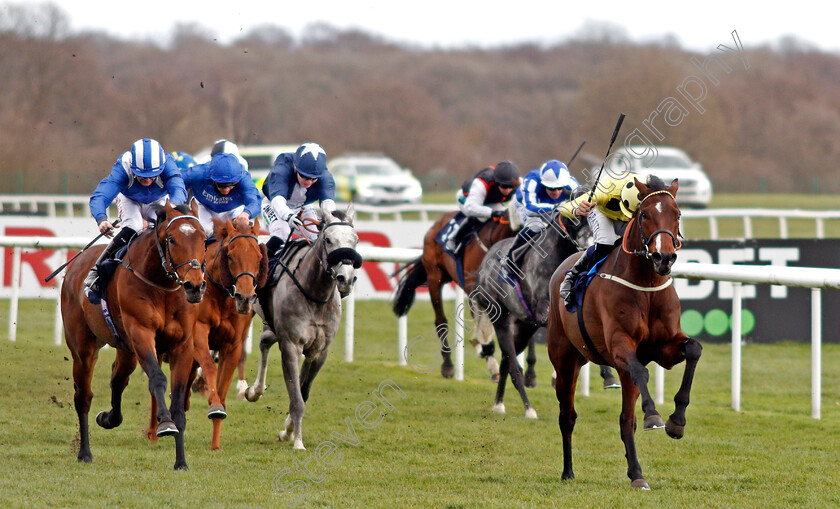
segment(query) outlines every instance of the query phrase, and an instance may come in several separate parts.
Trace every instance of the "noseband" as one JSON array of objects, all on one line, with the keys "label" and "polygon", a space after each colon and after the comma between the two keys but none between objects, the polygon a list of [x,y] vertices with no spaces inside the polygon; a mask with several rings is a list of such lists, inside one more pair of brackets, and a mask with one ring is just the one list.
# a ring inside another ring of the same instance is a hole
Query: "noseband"
[{"label": "noseband", "polygon": [[[196,258],[176,265],[172,258],[170,246],[171,237],[168,233],[168,229],[175,221],[183,219],[190,219],[198,221],[196,217],[189,215],[183,215],[175,217],[169,221],[164,229],[165,237],[165,250],[161,245],[156,234],[155,241],[161,260],[162,266],[168,278],[180,285],[184,285],[186,281],[178,275],[177,270],[185,265],[190,265],[184,276],[186,276],[192,269],[200,270],[203,275],[205,268],[204,263],[200,263]],[[200,223],[197,231],[202,232],[203,228]]]},{"label": "noseband", "polygon": [[[628,227],[628,235],[625,235],[622,245],[623,251],[629,254],[642,257],[649,260],[651,258],[651,254],[649,250],[649,246],[657,235],[662,234],[666,234],[671,237],[675,250],[679,250],[682,244],[677,235],[668,229],[659,229],[655,231],[648,237],[645,236],[642,221],[642,217],[640,213],[642,205],[647,199],[655,195],[662,194],[666,194],[676,202],[674,196],[666,190],[658,190],[650,193],[642,199]],[[638,219],[638,228],[642,245],[642,249],[633,251],[629,251],[626,245],[629,232],[632,227],[632,223]]]},{"label": "noseband", "polygon": [[[328,253],[326,250],[326,243],[322,241],[322,252],[319,258],[319,262],[327,273],[335,280],[337,276],[334,266],[340,263],[345,264],[352,264],[355,269],[359,269],[363,261],[360,254],[354,248],[344,247],[338,248]],[[353,227],[353,223],[337,221],[325,225],[321,233],[325,236],[326,229],[332,226],[348,226]]]}]

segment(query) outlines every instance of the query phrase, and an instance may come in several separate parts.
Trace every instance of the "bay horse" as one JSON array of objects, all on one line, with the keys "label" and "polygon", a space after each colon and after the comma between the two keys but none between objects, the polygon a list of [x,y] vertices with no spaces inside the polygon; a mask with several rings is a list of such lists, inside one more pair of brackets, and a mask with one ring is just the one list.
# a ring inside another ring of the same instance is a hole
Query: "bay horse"
[{"label": "bay horse", "polygon": [[[61,291],[61,309],[66,343],[73,357],[74,402],[79,422],[80,447],[77,460],[88,463],[92,461],[89,439],[88,416],[92,398],[91,381],[99,351],[106,343],[116,349],[111,378],[111,410],[96,415],[96,423],[107,430],[116,427],[122,423],[121,396],[138,361],[149,380],[149,390],[158,405],[156,435],[161,436],[175,435],[176,457],[174,468],[188,470],[184,450],[184,433],[186,426],[185,403],[193,357],[192,333],[206,285],[204,278],[204,231],[197,218],[197,206],[173,205],[168,202],[157,210],[155,226],[141,233],[131,241],[103,296],[109,305],[111,319],[107,319],[101,307],[90,303],[83,293],[83,280],[104,247],[95,246],[82,253],[68,270]],[[158,362],[158,356],[168,353],[171,369],[171,407],[166,406],[167,379]],[[112,322],[116,335],[112,334],[108,321]]]},{"label": "bay horse", "polygon": [[[265,245],[259,242],[259,219],[255,217],[253,226],[236,228],[228,218],[224,222],[214,218],[214,240],[207,246],[205,257],[209,261],[204,280],[209,283],[198,312],[193,334],[193,353],[195,361],[202,367],[202,376],[206,383],[209,408],[207,415],[213,422],[210,450],[218,450],[220,446],[221,421],[226,417],[226,396],[235,371],[240,361],[244,342],[253,317],[253,304],[256,300],[256,289],[265,285],[268,273],[268,257]],[[155,432],[156,400],[151,398],[151,418],[147,434],[150,441],[158,440]],[[211,349],[218,352],[218,369],[211,353]]]},{"label": "bay horse", "polygon": [[563,225],[560,214],[555,210],[553,214],[547,216],[545,222],[549,223],[541,233],[520,249],[528,249],[522,256],[518,289],[499,280],[500,267],[515,239],[505,239],[491,246],[477,272],[476,291],[470,295],[474,315],[485,315],[492,323],[502,354],[499,379],[493,412],[505,413],[504,398],[506,380],[508,374],[521,397],[525,408],[525,417],[536,419],[537,415],[527,396],[522,372],[515,357],[531,344],[535,332],[546,325],[549,309],[549,298],[548,285],[555,268],[567,257],[578,251],[578,247]]},{"label": "bay horse", "polygon": [[[641,393],[645,431],[664,427],[670,437],[678,439],[684,435],[685,415],[696,366],[702,351],[701,343],[682,332],[680,325],[681,306],[669,274],[677,256],[680,214],[675,198],[678,188],[677,179],[668,188],[659,178],[651,177],[647,185],[635,180],[641,202],[624,233],[621,247],[614,250],[606,259],[586,291],[582,307],[575,313],[568,312],[558,291],[567,271],[577,259],[577,255],[568,259],[555,271],[550,283],[550,307],[547,336],[549,357],[557,373],[556,394],[560,406],[559,423],[563,445],[563,480],[573,479],[571,439],[577,414],[574,407],[574,395],[580,367],[588,361],[617,368],[622,387],[622,410],[620,416],[620,432],[625,448],[628,467],[627,474],[634,488],[651,489],[643,476],[637,456],[634,437],[636,427],[635,406]],[[646,366],[651,360],[668,370],[684,360],[686,364],[680,388],[675,396],[675,410],[664,425],[648,389],[649,374]],[[579,323],[577,313],[584,314]]]},{"label": "bay horse", "polygon": [[[440,341],[442,358],[441,373],[444,378],[454,377],[454,365],[451,359],[451,346],[448,340],[448,322],[444,313],[441,293],[444,285],[452,281],[461,286],[455,259],[442,248],[434,239],[438,234],[458,212],[452,212],[443,215],[436,220],[424,236],[423,253],[421,257],[407,265],[397,287],[393,305],[393,310],[398,317],[407,314],[414,300],[416,289],[424,284],[428,284],[429,293],[435,316],[435,330]],[[463,289],[469,296],[475,290],[477,270],[489,247],[506,238],[512,237],[514,233],[510,223],[510,207],[504,216],[487,221],[474,232],[464,239],[466,245],[463,249],[462,261]],[[476,322],[476,339],[481,345],[481,356],[487,358],[488,368],[494,381],[499,378],[499,368],[493,356],[492,326],[480,317]]]},{"label": "bay horse", "polygon": [[[279,343],[285,382],[289,398],[289,414],[278,437],[282,442],[294,438],[294,449],[305,449],[302,439],[302,421],[313,381],[326,361],[329,347],[339,327],[341,315],[341,299],[349,294],[357,278],[355,273],[363,261],[356,250],[358,236],[353,225],[355,214],[352,205],[345,214],[340,211],[330,212],[322,208],[318,236],[313,243],[282,258],[273,270],[281,272],[279,280],[264,303],[269,310],[262,309],[259,301],[255,306],[258,314],[270,325],[262,331],[260,342],[260,360],[256,381],[246,391],[246,399],[255,403],[266,390],[266,374],[269,350],[273,344]],[[301,355],[306,358],[300,367]]]}]

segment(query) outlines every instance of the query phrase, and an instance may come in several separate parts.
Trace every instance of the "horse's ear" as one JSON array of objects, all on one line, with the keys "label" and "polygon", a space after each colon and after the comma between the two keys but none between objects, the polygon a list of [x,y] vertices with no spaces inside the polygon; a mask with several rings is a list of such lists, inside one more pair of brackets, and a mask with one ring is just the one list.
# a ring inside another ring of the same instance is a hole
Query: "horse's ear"
[{"label": "horse's ear", "polygon": [[259,234],[260,227],[259,220],[259,215],[254,218],[252,229],[251,228],[252,234],[253,234],[258,236]]},{"label": "horse's ear", "polygon": [[214,225],[214,235],[217,239],[221,239],[227,236],[227,229],[226,231],[227,226],[221,219],[217,218],[211,218]]},{"label": "horse's ear", "polygon": [[635,186],[639,190],[639,194],[640,198],[642,198],[646,196],[651,191],[649,187],[644,183],[643,183],[636,178],[634,177]]},{"label": "horse's ear", "polygon": [[347,208],[345,212],[346,219],[345,217],[346,222],[354,223],[356,216],[356,212],[353,203],[350,203]]},{"label": "horse's ear", "polygon": [[335,221],[336,219],[330,211],[321,204],[320,210],[323,222],[328,224]]},{"label": "horse's ear", "polygon": [[668,189],[668,191],[672,196],[676,198],[676,194],[679,186],[678,181],[678,179],[674,179]]},{"label": "horse's ear", "polygon": [[191,214],[195,216],[196,217],[198,217],[198,202],[196,199],[192,199],[194,200],[191,200],[190,205]]},{"label": "horse's ear", "polygon": [[168,198],[163,206],[153,206],[153,210],[155,211],[156,217],[155,224],[164,224],[166,221],[167,210],[169,203]]}]

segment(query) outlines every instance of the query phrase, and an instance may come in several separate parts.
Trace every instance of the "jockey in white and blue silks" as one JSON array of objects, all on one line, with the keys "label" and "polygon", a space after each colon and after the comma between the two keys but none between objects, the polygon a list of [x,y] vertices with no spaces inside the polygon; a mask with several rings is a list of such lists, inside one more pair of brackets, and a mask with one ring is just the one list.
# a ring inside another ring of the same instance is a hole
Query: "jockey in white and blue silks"
[{"label": "jockey in white and blue silks", "polygon": [[304,143],[293,153],[283,153],[278,156],[262,187],[264,197],[262,201],[262,212],[271,237],[266,244],[270,257],[278,252],[289,236],[293,229],[299,234],[304,235],[310,240],[315,240],[318,234],[301,227],[304,218],[317,219],[317,214],[313,203],[318,202],[325,209],[331,212],[335,210],[335,182],[327,168],[325,150],[317,143]]},{"label": "jockey in white and blue silks", "polygon": [[98,225],[99,231],[110,237],[114,226],[107,216],[107,211],[110,204],[115,200],[121,222],[121,229],[101,254],[85,279],[85,295],[94,303],[98,303],[100,290],[98,277],[101,264],[129,242],[131,237],[143,229],[144,219],[155,220],[156,216],[153,206],[156,204],[163,205],[168,198],[173,205],[186,204],[187,194],[180,171],[172,156],[165,153],[159,142],[152,139],[144,138],[135,142],[129,151],[123,153],[113,166],[111,173],[98,184],[90,200],[90,211]]},{"label": "jockey in white and blue silks", "polygon": [[229,218],[236,227],[245,226],[261,212],[261,197],[248,172],[234,154],[221,152],[212,156],[209,162],[191,167],[182,172],[186,188],[192,192],[194,198],[198,203],[198,218],[204,228],[207,238],[212,237],[214,228],[213,219],[225,220]]},{"label": "jockey in white and blue silks", "polygon": [[521,270],[520,264],[523,256],[527,249],[518,249],[526,244],[531,245],[538,240],[550,220],[549,215],[556,206],[568,200],[572,192],[580,186],[577,180],[572,176],[564,163],[557,160],[548,160],[538,169],[532,170],[525,176],[521,185],[516,191],[514,204],[523,224],[505,258],[504,269],[508,271],[508,275],[514,278],[519,277]]}]

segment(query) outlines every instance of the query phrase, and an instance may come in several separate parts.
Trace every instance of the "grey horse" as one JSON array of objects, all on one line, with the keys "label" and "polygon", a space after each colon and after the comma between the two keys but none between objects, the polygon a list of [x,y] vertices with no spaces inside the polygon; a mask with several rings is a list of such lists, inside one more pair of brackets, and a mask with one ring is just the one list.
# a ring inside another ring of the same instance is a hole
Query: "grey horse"
[{"label": "grey horse", "polygon": [[[519,289],[500,280],[499,275],[502,261],[513,243],[513,238],[503,240],[491,247],[480,265],[477,278],[477,289],[470,296],[470,304],[474,313],[492,322],[502,354],[499,380],[493,412],[506,413],[503,401],[507,375],[509,374],[524,403],[526,418],[537,419],[537,413],[530,404],[526,392],[522,373],[515,356],[523,351],[536,331],[547,324],[549,305],[548,283],[557,266],[570,255],[578,251],[578,246],[568,233],[557,211],[546,217],[547,226],[543,232],[520,249],[529,249],[522,257]],[[602,368],[602,378],[614,378],[607,367],[606,374]]]},{"label": "grey horse", "polygon": [[[274,270],[283,272],[266,305],[270,310],[268,317],[259,304],[255,305],[256,311],[271,327],[265,327],[260,339],[260,358],[258,375],[253,385],[245,391],[247,401],[257,401],[266,389],[266,374],[269,349],[274,343],[279,343],[285,382],[289,397],[289,414],[277,439],[287,442],[294,433],[294,449],[305,449],[302,438],[302,420],[313,381],[326,360],[329,347],[338,329],[341,315],[341,299],[350,293],[357,278],[355,272],[363,262],[356,250],[358,236],[353,225],[355,213],[351,206],[346,213],[321,210],[322,221],[317,239],[309,247],[301,249],[278,263]],[[306,357],[300,367],[301,355]]]}]

